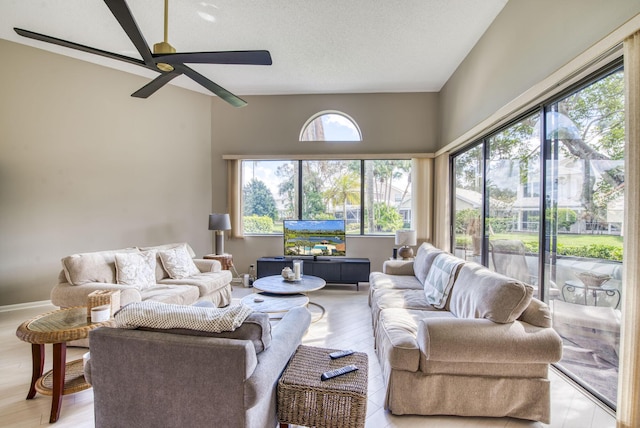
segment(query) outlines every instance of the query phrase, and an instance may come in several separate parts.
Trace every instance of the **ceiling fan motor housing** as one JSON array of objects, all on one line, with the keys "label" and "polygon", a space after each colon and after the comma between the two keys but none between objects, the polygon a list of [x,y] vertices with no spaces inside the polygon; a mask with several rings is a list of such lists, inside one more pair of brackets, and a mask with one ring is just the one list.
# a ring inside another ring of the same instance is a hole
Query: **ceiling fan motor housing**
[{"label": "ceiling fan motor housing", "polygon": [[[176,49],[167,42],[162,42],[154,44],[153,48],[154,54],[171,54],[176,52]],[[157,63],[157,67],[161,70],[166,72],[173,71],[174,67],[168,64],[164,63]]]}]

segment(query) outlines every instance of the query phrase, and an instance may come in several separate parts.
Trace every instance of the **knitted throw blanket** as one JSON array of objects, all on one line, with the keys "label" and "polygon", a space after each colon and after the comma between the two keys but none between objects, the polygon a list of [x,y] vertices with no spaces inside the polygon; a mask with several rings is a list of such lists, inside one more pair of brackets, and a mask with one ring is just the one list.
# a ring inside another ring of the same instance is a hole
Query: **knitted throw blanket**
[{"label": "knitted throw blanket", "polygon": [[140,327],[159,329],[187,329],[218,333],[225,331],[233,331],[240,326],[253,310],[247,306],[241,304],[233,305],[223,308],[213,308],[189,306],[146,301],[147,302],[132,303],[124,307],[116,313],[114,317],[118,328],[134,329]]}]

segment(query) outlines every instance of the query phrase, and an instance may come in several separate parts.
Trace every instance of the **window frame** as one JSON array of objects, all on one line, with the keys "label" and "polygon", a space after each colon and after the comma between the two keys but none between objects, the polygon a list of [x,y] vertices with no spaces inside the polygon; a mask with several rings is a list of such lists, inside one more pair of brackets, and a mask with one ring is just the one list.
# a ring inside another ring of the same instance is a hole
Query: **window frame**
[{"label": "window frame", "polygon": [[[347,237],[378,236],[376,237],[393,236],[395,232],[383,233],[365,233],[365,224],[366,200],[365,196],[366,176],[366,170],[365,166],[367,161],[411,161],[412,158],[419,157],[432,157],[432,154],[404,154],[400,155],[394,154],[389,155],[376,155],[370,156],[354,155],[342,157],[316,156],[284,156],[255,157],[233,156],[240,161],[240,171],[244,171],[243,162],[278,161],[287,161],[297,163],[296,169],[297,173],[295,188],[296,193],[295,198],[297,219],[303,219],[302,213],[303,209],[303,200],[302,196],[303,189],[301,185],[303,178],[303,172],[302,163],[309,161],[358,161],[360,166],[360,195],[359,214],[360,228],[358,233],[348,233]],[[244,198],[243,191],[245,183],[245,178],[241,172],[241,178],[239,183],[241,198],[240,204],[242,211],[241,218],[244,218]],[[247,236],[278,236],[282,233],[273,233],[269,234],[261,233],[243,233]],[[412,168],[408,173],[410,179],[412,173]],[[227,155],[227,159],[232,158]],[[416,214],[411,214],[412,218]]]},{"label": "window frame", "polygon": [[[356,121],[352,117],[345,113],[337,110],[323,110],[312,115],[304,124],[301,129],[299,136],[299,142],[363,142],[363,135],[361,130]],[[354,140],[329,140],[325,139],[321,140],[311,140],[303,139],[304,134],[306,133],[307,129],[312,122],[326,115],[337,115],[347,119],[358,133],[358,139]]]}]

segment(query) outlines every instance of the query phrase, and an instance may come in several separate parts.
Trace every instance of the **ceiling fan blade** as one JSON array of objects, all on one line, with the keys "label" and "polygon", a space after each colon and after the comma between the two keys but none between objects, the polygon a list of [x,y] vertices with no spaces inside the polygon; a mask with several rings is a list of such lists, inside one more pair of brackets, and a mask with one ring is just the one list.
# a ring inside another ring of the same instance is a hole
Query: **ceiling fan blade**
[{"label": "ceiling fan blade", "polygon": [[155,67],[155,63],[148,45],[136,23],[131,12],[126,3],[125,0],[104,0],[107,5],[140,54],[145,64],[150,67]]},{"label": "ceiling fan blade", "polygon": [[131,95],[132,97],[143,98],[147,98],[161,88],[170,81],[182,73],[174,70],[174,71],[162,74],[157,77],[146,85],[141,88],[135,92]]},{"label": "ceiling fan blade", "polygon": [[94,48],[68,41],[49,36],[18,28],[14,28],[17,34],[29,38],[65,47],[89,53],[98,55],[112,59],[118,60],[141,66],[145,66],[145,63],[141,60],[109,52]]},{"label": "ceiling fan blade", "polygon": [[272,59],[268,50],[253,50],[249,51],[233,51],[211,52],[196,52],[152,55],[156,62],[162,62],[170,64],[184,63],[225,64],[267,65],[272,65]]},{"label": "ceiling fan blade", "polygon": [[230,104],[235,107],[243,107],[247,105],[247,102],[233,94],[227,90],[213,82],[204,76],[198,73],[194,70],[182,64],[174,64],[175,69],[181,72],[212,92],[219,97]]}]

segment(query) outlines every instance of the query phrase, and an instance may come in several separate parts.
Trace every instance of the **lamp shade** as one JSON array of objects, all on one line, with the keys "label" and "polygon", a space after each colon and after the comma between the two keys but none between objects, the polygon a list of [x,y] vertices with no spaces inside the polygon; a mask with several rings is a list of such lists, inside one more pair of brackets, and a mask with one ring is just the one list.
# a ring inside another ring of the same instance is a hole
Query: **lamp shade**
[{"label": "lamp shade", "polygon": [[415,246],[417,243],[417,234],[415,230],[397,230],[395,237],[395,244],[402,246]]},{"label": "lamp shade", "polygon": [[215,214],[210,214],[209,219],[209,225],[208,230],[230,230],[231,228],[230,219],[229,214],[217,214],[213,213]]}]

